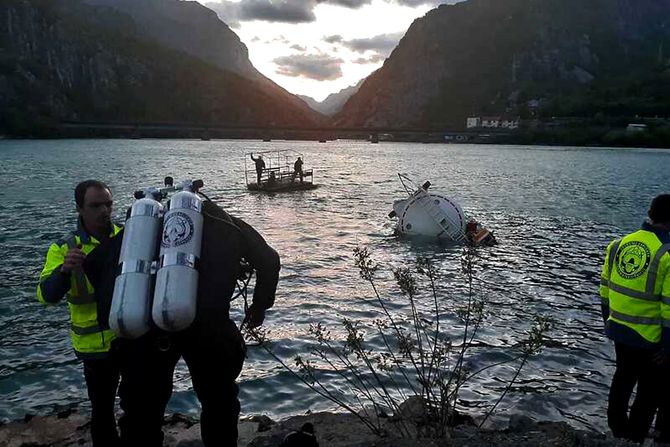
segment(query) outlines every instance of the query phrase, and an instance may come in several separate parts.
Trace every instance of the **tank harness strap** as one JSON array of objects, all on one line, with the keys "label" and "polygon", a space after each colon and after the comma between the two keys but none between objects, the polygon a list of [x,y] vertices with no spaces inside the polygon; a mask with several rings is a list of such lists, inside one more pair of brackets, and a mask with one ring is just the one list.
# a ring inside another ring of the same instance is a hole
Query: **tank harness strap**
[{"label": "tank harness strap", "polygon": [[[68,302],[75,305],[88,304],[96,302],[93,294],[89,293],[86,283],[86,278],[82,270],[76,270],[71,272],[76,291],[76,296],[67,295]],[[74,234],[66,240],[68,248],[77,248],[76,240]]]}]

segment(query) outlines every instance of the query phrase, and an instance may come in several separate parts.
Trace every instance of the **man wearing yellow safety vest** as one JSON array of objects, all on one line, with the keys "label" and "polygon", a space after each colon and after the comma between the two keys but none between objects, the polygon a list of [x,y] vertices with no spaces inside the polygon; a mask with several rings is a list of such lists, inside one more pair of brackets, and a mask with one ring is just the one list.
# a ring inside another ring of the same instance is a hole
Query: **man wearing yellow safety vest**
[{"label": "man wearing yellow safety vest", "polygon": [[[608,408],[608,424],[615,437],[625,438],[640,443],[644,441],[659,405],[663,414],[668,411],[668,362],[670,358],[670,193],[656,196],[652,202],[648,213],[649,221],[644,223],[641,229],[614,241],[608,245],[600,283],[600,294],[607,335],[615,342],[616,368],[610,389]],[[660,431],[660,439],[666,442],[670,439],[670,427],[660,426],[657,420],[656,428]],[[636,384],[637,388],[636,397],[628,413],[629,399]]]},{"label": "man wearing yellow safety vest", "polygon": [[87,258],[92,252],[118,234],[121,228],[111,223],[112,197],[110,188],[100,181],[88,180],[78,184],[75,189],[75,199],[78,216],[77,229],[49,247],[45,265],[40,275],[37,293],[39,301],[46,304],[57,304],[65,295],[69,306],[71,323],[70,334],[75,353],[83,362],[88,394],[92,406],[91,435],[94,447],[118,445],[114,404],[119,378],[119,369],[109,351],[115,336],[108,326],[107,319],[97,317],[106,313],[100,310],[90,280],[91,268],[87,263]]}]

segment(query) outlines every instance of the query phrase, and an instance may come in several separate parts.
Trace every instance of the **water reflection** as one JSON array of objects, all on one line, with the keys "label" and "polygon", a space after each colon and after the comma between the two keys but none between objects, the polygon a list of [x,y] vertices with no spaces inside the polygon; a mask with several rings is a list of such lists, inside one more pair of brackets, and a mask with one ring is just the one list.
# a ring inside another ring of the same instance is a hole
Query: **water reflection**
[{"label": "water reflection", "polygon": [[[370,303],[374,297],[353,266],[353,248],[369,244],[378,263],[398,267],[422,255],[437,264],[448,286],[441,291],[444,300],[458,305],[465,292],[459,279],[460,249],[392,238],[392,224],[386,217],[394,200],[405,195],[395,173],[405,172],[459,201],[467,211],[494,230],[500,245],[482,252],[479,286],[489,296],[488,315],[475,355],[470,359],[473,367],[509,358],[536,314],[550,316],[555,323],[549,346],[532,360],[500,408],[527,412],[537,419],[569,420],[577,426],[604,430],[607,389],[612,371],[612,349],[603,337],[597,295],[598,274],[605,245],[611,238],[638,227],[650,199],[666,186],[670,154],[664,151],[379,143],[375,145],[349,141],[331,142],[326,146],[303,142],[91,140],[87,141],[2,141],[0,148],[5,173],[0,210],[0,249],[6,254],[0,276],[0,419],[18,419],[28,412],[50,412],[64,405],[87,403],[80,368],[72,354],[67,335],[66,307],[44,308],[36,303],[34,288],[49,241],[55,240],[73,225],[72,187],[83,178],[103,178],[114,188],[117,218],[132,201],[132,192],[139,187],[161,182],[164,176],[204,178],[208,195],[257,228],[282,255],[282,270],[275,309],[269,312],[266,322],[275,351],[288,361],[309,351],[314,342],[307,335],[309,324],[320,321],[332,328],[334,336],[343,337],[341,318],[358,319],[366,330],[371,328],[380,311]],[[309,392],[262,351],[252,347],[241,380],[242,413],[267,413],[274,417],[332,408],[332,404]],[[321,186],[313,191],[271,195],[248,194],[244,187],[244,157],[247,152],[289,147],[305,154],[306,165],[315,167],[315,182]],[[514,370],[507,367],[483,374],[463,390],[462,405],[478,410],[490,405]],[[179,363],[170,410],[195,414],[198,408],[185,364]],[[395,313],[406,313],[406,304],[395,290],[389,273],[379,277],[379,285]],[[456,332],[460,323],[446,312],[443,322]],[[232,317],[241,320],[241,302],[235,302]],[[339,377],[331,375],[331,386],[345,388]],[[371,346],[379,348],[383,342],[372,336]],[[430,303],[419,310],[430,315]]]}]

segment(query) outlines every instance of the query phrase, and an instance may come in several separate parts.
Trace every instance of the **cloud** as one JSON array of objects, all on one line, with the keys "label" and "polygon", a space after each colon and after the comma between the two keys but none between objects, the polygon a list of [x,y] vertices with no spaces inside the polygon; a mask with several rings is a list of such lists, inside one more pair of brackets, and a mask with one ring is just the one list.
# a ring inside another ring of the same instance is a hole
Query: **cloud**
[{"label": "cloud", "polygon": [[369,51],[373,51],[385,56],[388,56],[398,43],[403,36],[405,32],[398,32],[400,33],[383,34],[368,38],[351,39],[351,40],[342,41],[342,45],[354,51],[362,53]]},{"label": "cloud", "polygon": [[296,54],[298,55],[285,56],[277,58],[273,61],[277,66],[276,73],[286,76],[295,77],[300,77],[322,81],[327,80],[333,80],[342,77],[341,65],[345,62],[339,58],[335,58],[325,54],[306,54],[308,55]]},{"label": "cloud", "polygon": [[293,44],[295,45],[290,46],[290,48],[295,50],[298,51],[304,52],[308,49],[307,48],[298,44]]},{"label": "cloud", "polygon": [[224,0],[220,2],[211,2],[203,3],[206,7],[214,11],[218,15],[219,19],[225,23],[232,28],[239,28],[240,25],[239,20],[239,3]]},{"label": "cloud", "polygon": [[367,4],[371,4],[371,0],[317,0],[317,3],[329,4],[341,6],[354,9],[357,9]]},{"label": "cloud", "polygon": [[[219,18],[231,27],[238,28],[241,21],[253,21],[257,20],[271,22],[294,23],[306,23],[315,21],[314,8],[319,4],[334,5],[352,9],[358,9],[372,2],[372,0],[242,0],[238,2],[227,0],[221,0],[217,2],[208,2],[203,4],[218,14]],[[456,3],[463,0],[384,0],[388,3],[412,7],[423,5],[436,6],[443,3]]]},{"label": "cloud", "polygon": [[342,42],[343,41],[343,37],[340,35],[333,35],[329,36],[326,36],[322,39],[326,42],[331,44],[336,43]]},{"label": "cloud", "polygon": [[383,55],[379,54],[375,54],[371,56],[366,58],[365,57],[361,57],[352,61],[354,63],[363,65],[364,64],[373,64],[384,61],[386,59]]}]

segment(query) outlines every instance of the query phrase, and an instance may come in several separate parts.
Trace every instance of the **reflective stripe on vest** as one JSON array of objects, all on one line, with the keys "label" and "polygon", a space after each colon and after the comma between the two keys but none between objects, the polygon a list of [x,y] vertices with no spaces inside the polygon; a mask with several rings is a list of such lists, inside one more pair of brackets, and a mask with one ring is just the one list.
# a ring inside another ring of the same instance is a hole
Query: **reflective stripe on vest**
[{"label": "reflective stripe on vest", "polygon": [[615,258],[619,247],[621,243],[621,239],[620,239],[615,242],[610,251],[608,262],[608,276],[609,274],[608,283],[612,275],[612,271],[614,263]]},{"label": "reflective stripe on vest", "polygon": [[655,318],[636,316],[629,315],[618,312],[610,309],[610,316],[616,319],[633,324],[644,325],[651,325],[660,326],[662,321],[660,318]]},{"label": "reflective stripe on vest", "polygon": [[670,251],[670,244],[661,245],[655,252],[645,269],[636,276],[647,274],[647,278],[640,278],[636,280],[634,276],[630,278],[623,277],[615,264],[621,254],[618,252],[622,245],[625,247],[632,243],[639,243],[651,252],[652,247],[656,247],[658,243],[654,236],[645,231],[640,231],[615,242],[610,249],[608,261],[609,276],[606,287],[616,295],[609,294],[609,318],[615,321],[628,326],[649,342],[656,343],[660,341],[662,327],[668,326],[668,322],[661,317],[661,290],[656,291],[656,281],[663,256]]},{"label": "reflective stripe on vest", "polygon": [[98,325],[91,326],[87,327],[80,327],[73,324],[71,326],[72,333],[73,332],[77,335],[87,335],[95,333],[98,333],[102,331],[102,328]]},{"label": "reflective stripe on vest", "polygon": [[[68,294],[67,299],[69,303],[76,305],[94,303],[95,299],[94,294],[88,292],[87,281],[82,269],[71,271],[72,278],[74,282],[76,293],[76,297]],[[77,248],[75,236],[72,236],[66,240],[67,245],[69,249]]]},{"label": "reflective stripe on vest", "polygon": [[670,252],[670,244],[663,244],[658,250],[651,264],[646,286],[646,291],[653,294],[655,290],[655,285],[657,277],[659,267],[661,259],[665,253]]}]

